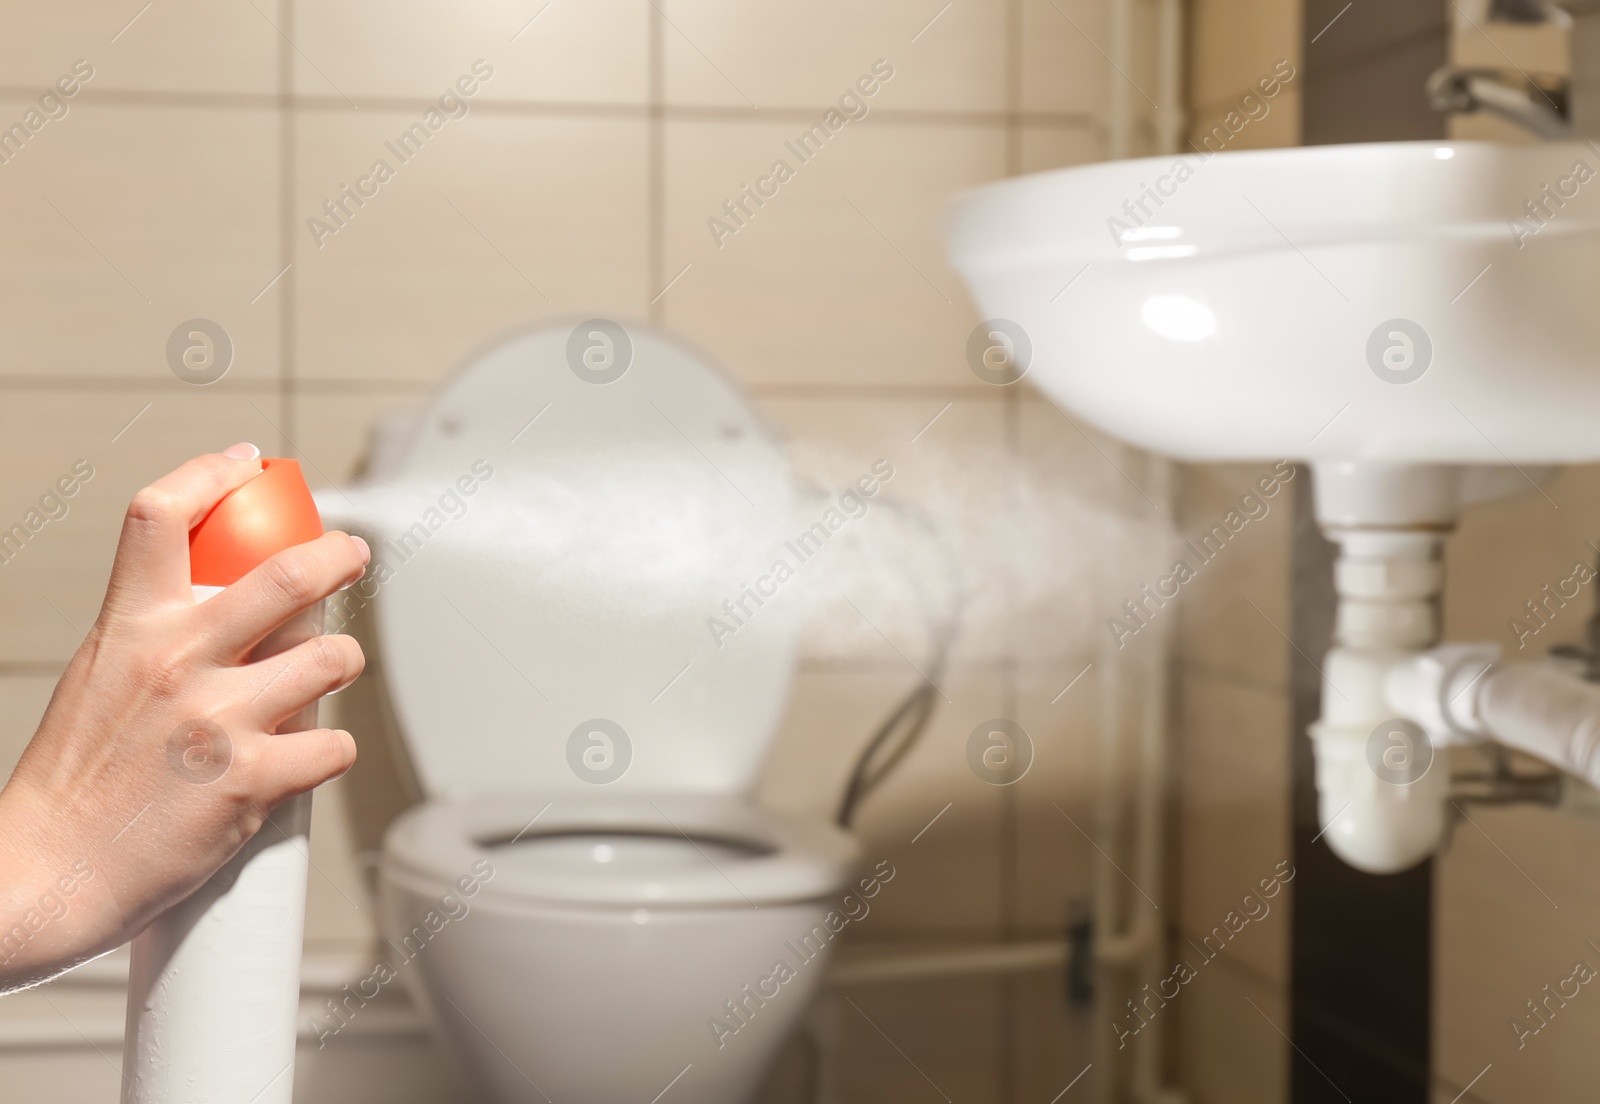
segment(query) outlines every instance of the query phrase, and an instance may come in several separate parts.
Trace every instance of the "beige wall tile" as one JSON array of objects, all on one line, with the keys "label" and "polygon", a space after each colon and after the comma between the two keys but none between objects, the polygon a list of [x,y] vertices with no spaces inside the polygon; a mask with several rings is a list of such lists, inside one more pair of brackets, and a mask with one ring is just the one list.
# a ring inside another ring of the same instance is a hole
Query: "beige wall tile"
[{"label": "beige wall tile", "polygon": [[666,90],[668,103],[753,107],[828,107],[882,59],[894,73],[869,102],[872,106],[973,111],[1000,110],[1004,105],[1004,4],[998,0],[955,5],[942,12],[938,3],[904,0],[866,6],[839,0],[813,4],[752,5],[723,0],[681,0],[662,5]]},{"label": "beige wall tile", "polygon": [[349,485],[368,456],[373,424],[383,417],[421,410],[429,401],[429,392],[418,388],[383,388],[351,394],[331,394],[302,390],[295,397],[293,418],[295,443],[307,480],[315,490],[330,486],[343,488]]},{"label": "beige wall tile", "polygon": [[[1300,143],[1300,98],[1304,75],[1300,4],[1279,0],[1200,0],[1190,8],[1189,87],[1189,140],[1192,148],[1236,150],[1292,146]],[[1281,88],[1273,98],[1263,100],[1265,109],[1251,105],[1258,117],[1251,120],[1239,104],[1245,93],[1258,92],[1262,79],[1280,79]],[[1233,111],[1249,121],[1235,121],[1209,143],[1204,139]],[[1293,69],[1287,78],[1276,77],[1282,61]]]},{"label": "beige wall tile", "polygon": [[1071,484],[1072,488],[1111,515],[1141,523],[1164,521],[1157,457],[1106,435],[1029,385],[1018,392],[1017,433],[1023,453],[1055,481]]},{"label": "beige wall tile", "polygon": [[9,778],[24,749],[31,739],[48,704],[58,676],[54,674],[10,674],[0,677],[0,779]]},{"label": "beige wall tile", "polygon": [[[1024,563],[1010,627],[1018,660],[1058,674],[1076,660],[1118,640],[1107,620],[1122,615],[1121,604],[1171,570],[1173,552],[1172,509],[1162,505],[1162,462],[1148,454],[1110,439],[1030,390],[1019,394],[1017,434],[1029,479],[1009,529],[1009,543]],[[1159,611],[1169,632],[1178,629],[1177,608]],[[1120,639],[1130,650],[1141,637],[1122,634]]]},{"label": "beige wall tile", "polygon": [[21,519],[79,459],[88,462],[95,474],[66,502],[67,514],[44,525],[11,561],[0,564],[0,607],[7,611],[7,633],[0,637],[0,662],[67,660],[97,615],[126,504],[137,490],[198,453],[216,451],[243,439],[258,442],[264,451],[274,445],[277,398],[194,388],[172,381],[162,387],[125,392],[14,391],[0,405],[0,515],[6,526]]},{"label": "beige wall tile", "polygon": [[101,0],[71,5],[32,0],[7,6],[0,18],[0,65],[8,85],[43,89],[71,70],[74,60],[86,59],[95,71],[87,87],[98,93],[131,90],[269,94],[276,91],[277,63],[282,16],[278,0],[263,0],[255,4],[215,4],[197,0],[164,0],[142,11],[140,4]]},{"label": "beige wall tile", "polygon": [[828,997],[829,1036],[838,1044],[835,1091],[839,1104],[881,1104],[886,1101],[947,1100],[995,1101],[1001,1099],[1000,983],[988,977],[865,987]]},{"label": "beige wall tile", "polygon": [[1105,138],[1099,129],[1083,126],[1024,126],[1021,131],[1021,173],[1039,172],[1102,160],[1105,156]]},{"label": "beige wall tile", "polygon": [[1060,970],[1051,970],[1017,975],[1007,983],[1013,1011],[1011,1022],[1015,1039],[1015,1100],[1034,1102],[1071,1101],[1081,1092],[1087,1100],[1096,1100],[1097,1070],[1085,1070],[1092,1060],[1091,1041],[1095,1021],[1104,1017],[1091,1008],[1068,1007]]},{"label": "beige wall tile", "polygon": [[1102,132],[1108,124],[1114,96],[1125,97],[1132,115],[1131,156],[1145,156],[1155,151],[1156,123],[1162,112],[1181,113],[1187,105],[1176,101],[1163,102],[1162,79],[1157,67],[1157,45],[1160,29],[1157,5],[1135,4],[1129,7],[1131,55],[1116,62],[1110,5],[1092,0],[1021,0],[1021,101],[1024,112],[1084,117]]},{"label": "beige wall tile", "polygon": [[[1600,543],[1600,527],[1593,522],[1600,513],[1600,467],[1586,465],[1563,469],[1542,496],[1529,488],[1518,496],[1469,508],[1447,545],[1443,614],[1446,636],[1459,640],[1489,640],[1499,642],[1510,658],[1539,659],[1555,644],[1581,641],[1585,623],[1600,603],[1594,584],[1564,583],[1579,561],[1592,566],[1600,555],[1589,542]],[[1576,597],[1565,599],[1545,594],[1547,584],[1552,590],[1580,588]],[[1545,625],[1527,613],[1526,602],[1544,610]],[[1527,632],[1510,624],[1515,618]]]},{"label": "beige wall tile", "polygon": [[1190,106],[1197,114],[1217,102],[1239,96],[1262,77],[1268,75],[1279,60],[1286,60],[1301,69],[1301,4],[1285,0],[1196,0],[1188,13],[1190,37],[1189,68]]},{"label": "beige wall tile", "polygon": [[751,1098],[750,1104],[811,1104],[810,1082],[814,1079],[814,1040],[797,1032],[791,1035],[779,1052],[766,1074],[762,1085]]},{"label": "beige wall tile", "polygon": [[1021,87],[1023,110],[1033,112],[1066,112],[1091,115],[1103,120],[1108,104],[1108,90],[1114,75],[1107,58],[1111,48],[1110,6],[1091,0],[1022,0],[1022,25]]},{"label": "beige wall tile", "polygon": [[[670,123],[667,127],[666,272],[681,275],[659,301],[667,323],[713,350],[742,379],[754,383],[985,386],[966,365],[965,343],[977,320],[958,277],[946,266],[942,236],[943,209],[953,191],[999,177],[1003,169],[1004,136],[1000,127],[910,125],[873,119],[845,127],[803,163],[786,147],[805,127],[797,123]],[[754,187],[779,158],[795,173],[735,234],[716,237],[707,225],[747,185]]]},{"label": "beige wall tile", "polygon": [[1581,1098],[1593,1082],[1595,1067],[1593,1040],[1600,1027],[1600,1000],[1593,999],[1591,983],[1563,1007],[1554,1004],[1551,1021],[1521,1046],[1509,1022],[1518,1015],[1532,1028],[1525,1002],[1544,997],[1543,987],[1568,978],[1579,960],[1600,970],[1600,953],[1587,943],[1597,937],[1593,918],[1600,913],[1600,891],[1591,875],[1589,859],[1600,847],[1600,823],[1529,808],[1496,810],[1467,806],[1471,822],[1458,822],[1436,866],[1435,1039],[1437,1074],[1463,1087],[1491,1061],[1495,1068],[1472,1089],[1477,1099],[1496,1102]]},{"label": "beige wall tile", "polygon": [[[309,114],[300,118],[295,238],[299,374],[303,377],[436,381],[485,343],[538,318],[598,311],[638,317],[647,309],[645,246],[645,132],[643,123],[579,118],[555,119],[474,114],[444,127],[405,164],[384,146],[414,120],[407,112],[365,111],[359,115]],[[335,234],[314,238],[306,223],[347,183],[353,185],[381,158],[396,172]]]},{"label": "beige wall tile", "polygon": [[1280,989],[1264,986],[1218,962],[1200,968],[1200,974],[1180,991],[1180,1067],[1183,1084],[1198,1104],[1281,1104],[1288,1099],[1289,1063],[1300,1060],[1282,1035],[1290,1030],[1287,994]]},{"label": "beige wall tile", "polygon": [[306,1104],[434,1104],[459,1092],[459,1079],[432,1038],[417,1031],[377,1037],[342,1036],[323,1049],[302,1041],[297,1054],[293,1100]]},{"label": "beige wall tile", "polygon": [[308,946],[367,945],[377,938],[378,926],[375,903],[370,894],[349,821],[351,815],[344,779],[322,786],[314,797],[310,844],[310,869],[307,886],[305,937]]},{"label": "beige wall tile", "polygon": [[[1309,475],[1303,471],[1270,497],[1261,496],[1256,481],[1273,473],[1272,463],[1185,467],[1179,536],[1192,547],[1180,547],[1176,553],[1194,568],[1197,577],[1183,587],[1178,647],[1181,660],[1195,667],[1273,687],[1287,687],[1291,661],[1300,662],[1284,634],[1292,632],[1289,585],[1293,494],[1310,492]],[[1216,553],[1211,551],[1221,540],[1214,536],[1204,548],[1200,541],[1232,513],[1246,524]],[[1241,505],[1241,496],[1254,495],[1253,502]],[[1214,557],[1202,563],[1200,551]]]},{"label": "beige wall tile", "polygon": [[494,70],[473,97],[483,101],[532,100],[566,102],[642,104],[647,95],[647,5],[644,0],[590,0],[577,4],[498,0],[470,6],[441,6],[417,0],[396,4],[372,0],[338,0],[322,3],[294,3],[295,91],[301,95],[349,100],[366,109],[379,97],[437,98],[481,58]]},{"label": "beige wall tile", "polygon": [[[966,765],[966,739],[975,725],[1000,713],[999,679],[988,673],[952,672],[940,684],[945,697],[917,745],[861,806],[856,826],[866,868],[886,859],[897,872],[872,903],[873,910],[853,938],[873,943],[897,940],[912,932],[944,938],[981,938],[994,934],[1000,918],[1000,791],[975,777]],[[800,678],[765,772],[760,794],[762,801],[809,815],[832,816],[855,758],[873,731],[916,683],[915,673],[897,678],[880,673],[810,672]]]},{"label": "beige wall tile", "polygon": [[12,1052],[0,1058],[0,1078],[6,1083],[8,1099],[16,1104],[44,1104],[65,1100],[108,1100],[120,1093],[122,1085],[117,1064],[109,1063],[87,1046],[80,1051],[37,1048],[27,1052]]},{"label": "beige wall tile", "polygon": [[758,788],[758,800],[762,805],[819,820],[831,820],[836,815],[854,760],[881,719],[891,711],[910,686],[905,679],[883,672],[801,670],[797,671],[783,723],[770,748]]},{"label": "beige wall tile", "polygon": [[7,257],[0,300],[0,330],[7,334],[0,374],[37,376],[86,375],[173,379],[165,349],[178,323],[197,317],[213,319],[229,332],[235,352],[227,380],[267,380],[278,376],[278,301],[276,290],[254,300],[280,269],[276,224],[277,124],[270,111],[135,107],[84,103],[38,132],[0,172],[0,249]]},{"label": "beige wall tile", "polygon": [[[1298,146],[1300,139],[1301,89],[1291,83],[1269,100],[1262,100],[1262,106],[1240,104],[1246,88],[1231,96],[1196,108],[1189,131],[1190,149],[1220,152]],[[1252,83],[1270,74],[1270,68],[1250,79]],[[1256,112],[1252,119],[1248,111]]]},{"label": "beige wall tile", "polygon": [[[1059,938],[1069,922],[1084,918],[1092,907],[1095,869],[1106,861],[1090,838],[1097,832],[1102,788],[1099,784],[1102,755],[1100,744],[1104,660],[1091,668],[1091,657],[1083,654],[1053,673],[1030,669],[1021,673],[1016,718],[1032,739],[1033,759],[1027,774],[1010,787],[1016,818],[1015,840],[1016,898],[1012,915],[1029,938]],[[1159,902],[1165,897],[1163,886],[1140,886]],[[1135,908],[1148,907],[1134,894]]]},{"label": "beige wall tile", "polygon": [[[1291,858],[1289,807],[1289,709],[1285,697],[1243,688],[1197,674],[1179,677],[1177,774],[1182,786],[1179,822],[1183,930],[1185,937],[1196,941],[1226,920],[1229,912],[1262,911],[1241,901],[1246,894],[1260,894],[1259,880],[1273,877],[1278,863]],[[1290,893],[1281,890],[1276,897],[1260,902],[1271,910],[1241,928],[1221,958],[1234,959],[1260,977],[1287,984]]]},{"label": "beige wall tile", "polygon": [[[371,612],[360,612],[340,630],[357,638],[368,660],[363,676],[329,702],[326,724],[351,731],[359,750],[356,765],[340,780],[343,824],[341,829],[352,852],[380,853],[384,834],[394,818],[423,797],[405,742],[392,720],[392,710],[382,669],[384,659],[371,628]],[[364,858],[357,854],[358,872],[365,877]]]},{"label": "beige wall tile", "polygon": [[920,932],[945,938],[994,939],[1000,919],[1001,872],[1000,791],[975,777],[966,764],[968,736],[977,724],[1002,713],[993,678],[951,675],[942,684],[947,697],[918,746],[864,803],[858,822],[865,860],[872,865],[886,858],[898,873],[894,884],[881,892],[875,904],[877,924],[860,928],[858,939],[874,942],[894,940],[897,932]]},{"label": "beige wall tile", "polygon": [[855,398],[765,397],[758,404],[789,438],[791,461],[808,492],[802,515],[808,520],[881,460],[894,471],[842,545],[832,547],[806,582],[808,625],[804,654],[813,661],[858,663],[888,657],[891,667],[904,665],[884,644],[883,635],[921,666],[932,653],[932,632],[949,617],[955,600],[962,600],[954,657],[957,662],[998,659],[1010,628],[1010,580],[1018,570],[991,534],[1007,527],[1002,500],[1013,464],[1004,447],[1001,404],[990,394],[968,399],[867,397]]}]

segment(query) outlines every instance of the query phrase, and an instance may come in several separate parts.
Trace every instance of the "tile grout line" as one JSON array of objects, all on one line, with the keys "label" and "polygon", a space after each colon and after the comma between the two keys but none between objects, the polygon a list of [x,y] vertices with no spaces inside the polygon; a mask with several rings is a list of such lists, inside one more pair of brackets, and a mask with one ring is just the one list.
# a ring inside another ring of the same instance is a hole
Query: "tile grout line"
[{"label": "tile grout line", "polygon": [[[1022,171],[1022,60],[1023,0],[1006,0],[1005,13],[1004,167],[1006,177],[1014,177]],[[1007,786],[1002,791],[1001,936],[1004,943],[1015,942],[1021,908],[1019,858],[1021,810],[1015,786]],[[1015,977],[1002,978],[998,1080],[999,1098],[1011,1104],[1018,1104],[1021,1096],[1018,1069],[1021,1059],[1019,1041],[1021,987]],[[1021,410],[1015,388],[1004,389],[1000,409],[1004,447],[1014,463],[1021,458],[1020,426]],[[1008,634],[1004,639],[1001,656],[1004,715],[1016,720],[1020,694],[1014,639]],[[1018,603],[1017,588],[1008,580],[1005,597],[1005,607],[1014,613]]]},{"label": "tile grout line", "polygon": [[[571,118],[615,117],[621,119],[648,118],[653,109],[666,118],[700,121],[745,123],[783,121],[811,122],[831,104],[745,108],[692,104],[562,101],[524,100],[488,100],[475,102],[473,111],[497,116]],[[289,93],[245,93],[124,89],[114,90],[83,89],[77,102],[88,105],[139,108],[278,111],[285,103],[296,111],[354,115],[356,110],[339,98]],[[873,117],[892,124],[996,127],[1015,126],[1100,131],[1104,123],[1092,113],[1055,111],[878,107],[873,110]],[[364,97],[365,111],[411,113],[426,109],[433,101],[417,97]],[[37,98],[37,89],[0,85],[0,102],[26,102]]]},{"label": "tile grout line", "polygon": [[[664,77],[664,14],[656,4],[650,3],[647,15],[648,52],[647,125],[647,186],[646,242],[648,285],[646,291],[663,288],[665,283],[665,192],[664,169],[665,156]],[[649,320],[658,325],[662,323],[665,308],[660,302],[663,292],[648,304]]]},{"label": "tile grout line", "polygon": [[1022,0],[1006,0],[1005,119],[1006,177],[1015,176],[1022,172],[1023,100],[1023,69],[1022,60],[1024,15]]},{"label": "tile grout line", "polygon": [[[1013,943],[1017,940],[1021,907],[1020,835],[1021,809],[1016,786],[1007,786],[1002,789],[1001,858],[1002,907],[1001,912],[1001,938],[1003,943]],[[1000,1098],[1011,1104],[1018,1104],[1020,1088],[1017,1070],[1021,1060],[1019,1041],[1021,987],[1016,977],[1008,975],[1002,979]],[[1015,720],[1020,710],[1020,688],[1014,638],[1007,634],[1001,652],[1003,715]],[[1002,423],[1004,448],[1014,464],[1021,461],[1021,408],[1015,388],[1006,388],[999,411]],[[1015,581],[1007,580],[1004,605],[1015,614],[1020,603]]]},{"label": "tile grout line", "polygon": [[[928,399],[945,399],[960,402],[1007,402],[1007,396],[984,384],[877,384],[765,382],[741,382],[743,391],[758,398],[782,400],[914,401]],[[188,386],[168,375],[49,375],[0,372],[0,391],[19,390],[69,393],[82,390],[147,393],[155,386],[186,395]],[[430,393],[437,384],[431,380],[393,376],[316,378],[296,376],[296,393],[322,392],[331,393],[392,392]],[[235,380],[231,376],[211,388],[217,393],[258,394],[277,390],[277,377]],[[1032,402],[1027,394],[1017,394],[1018,403]]]},{"label": "tile grout line", "polygon": [[289,442],[298,436],[296,389],[295,311],[298,273],[294,271],[295,251],[293,211],[296,167],[297,110],[294,105],[293,57],[289,50],[294,28],[295,0],[281,0],[278,13],[285,29],[277,44],[277,59],[279,136],[278,261],[284,275],[278,293],[279,383],[280,453],[287,456],[292,446]]}]

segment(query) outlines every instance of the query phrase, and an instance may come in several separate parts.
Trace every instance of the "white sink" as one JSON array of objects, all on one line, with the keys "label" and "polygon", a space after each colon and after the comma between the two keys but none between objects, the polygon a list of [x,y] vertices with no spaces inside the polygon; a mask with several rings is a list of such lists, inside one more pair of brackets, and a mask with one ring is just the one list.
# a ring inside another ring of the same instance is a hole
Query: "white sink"
[{"label": "white sink", "polygon": [[[1481,464],[1578,462],[1600,457],[1600,153],[1580,142],[1525,146],[1434,142],[1317,147],[1183,157],[1192,175],[1179,183],[1173,157],[1106,163],[1017,178],[975,190],[956,201],[948,234],[950,255],[986,317],[1020,324],[1032,344],[1026,377],[1072,412],[1118,437],[1158,452],[1193,460],[1294,459]],[[1524,208],[1548,186],[1575,191],[1542,227]],[[1510,220],[1525,220],[1520,243]],[[1581,161],[1592,180],[1572,176]]]}]

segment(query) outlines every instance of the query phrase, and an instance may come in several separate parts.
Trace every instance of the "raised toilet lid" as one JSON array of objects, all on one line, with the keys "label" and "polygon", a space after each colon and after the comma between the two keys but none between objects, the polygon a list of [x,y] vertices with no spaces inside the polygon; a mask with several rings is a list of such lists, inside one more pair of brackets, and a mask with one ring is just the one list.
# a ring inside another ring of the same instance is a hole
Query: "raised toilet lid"
[{"label": "raised toilet lid", "polygon": [[[729,382],[698,353],[639,324],[572,320],[520,333],[471,358],[426,407],[384,482],[341,496],[323,495],[335,518],[346,504],[373,539],[374,562],[357,594],[372,596],[384,676],[421,782],[430,797],[453,799],[512,793],[738,793],[752,786],[786,701],[798,624],[792,598],[770,572],[796,528],[790,470],[780,443]],[[772,591],[757,605],[746,589]]]}]

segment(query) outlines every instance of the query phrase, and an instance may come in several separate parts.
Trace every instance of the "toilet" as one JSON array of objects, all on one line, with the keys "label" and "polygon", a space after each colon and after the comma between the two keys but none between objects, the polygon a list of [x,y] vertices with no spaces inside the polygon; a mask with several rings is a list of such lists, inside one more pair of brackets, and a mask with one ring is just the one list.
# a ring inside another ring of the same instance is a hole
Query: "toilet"
[{"label": "toilet", "polygon": [[372,606],[377,655],[396,728],[425,799],[398,818],[386,835],[378,880],[387,977],[402,980],[466,1081],[459,1100],[735,1104],[749,1100],[818,988],[859,854],[852,838],[831,824],[783,815],[754,805],[751,793],[786,704],[800,623],[791,578],[773,581],[772,568],[797,530],[791,474],[779,440],[703,355],[640,324],[576,319],[519,333],[470,358],[385,452],[386,460],[365,486],[319,497],[337,525],[344,510],[373,545],[373,564],[353,599]]}]

